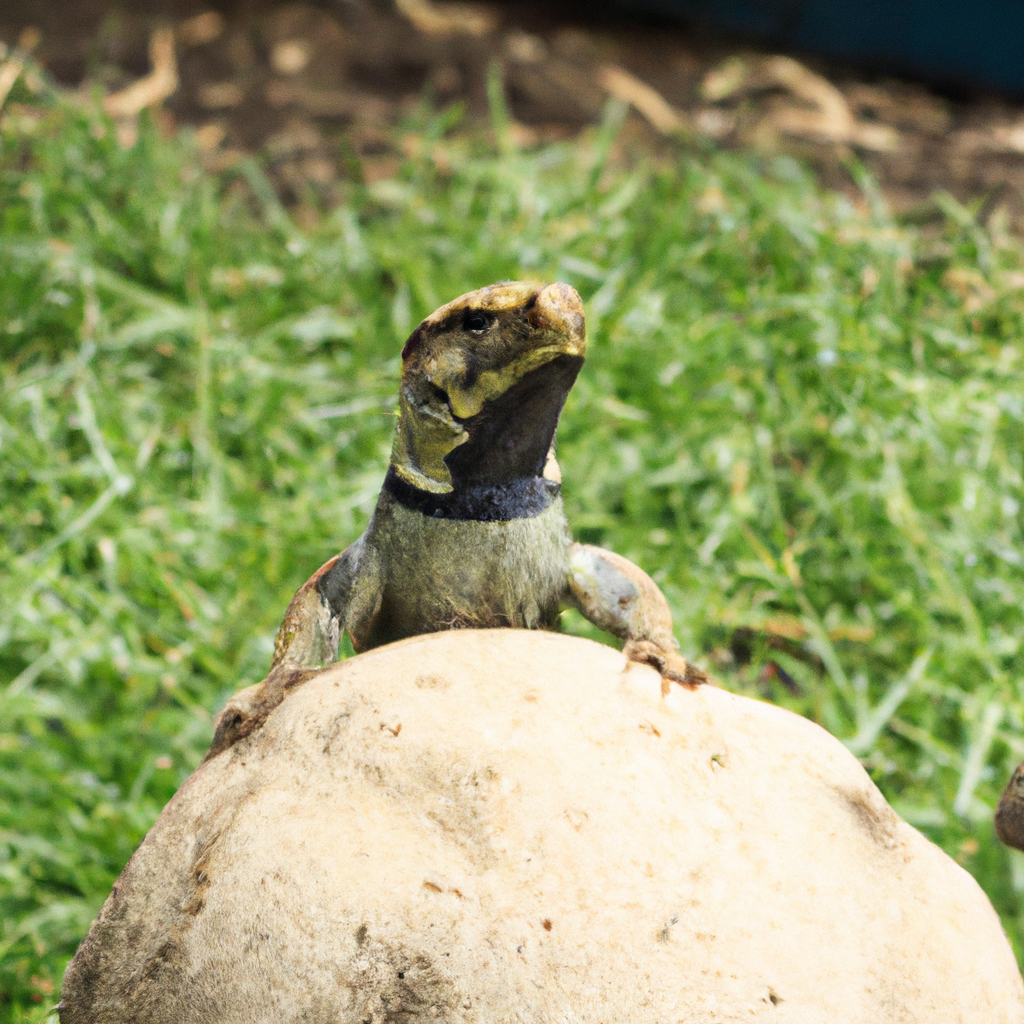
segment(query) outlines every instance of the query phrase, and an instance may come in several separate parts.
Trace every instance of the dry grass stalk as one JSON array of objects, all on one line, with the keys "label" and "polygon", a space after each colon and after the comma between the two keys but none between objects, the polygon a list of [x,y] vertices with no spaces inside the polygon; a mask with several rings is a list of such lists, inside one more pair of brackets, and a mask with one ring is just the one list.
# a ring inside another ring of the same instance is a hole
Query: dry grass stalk
[{"label": "dry grass stalk", "polygon": [[703,81],[702,90],[705,99],[716,102],[761,89],[776,87],[785,90],[806,106],[786,105],[772,111],[767,116],[767,126],[777,133],[834,144],[847,144],[878,152],[891,152],[901,148],[900,134],[890,127],[864,121],[856,116],[843,93],[830,82],[789,57],[772,56],[754,65],[742,58],[734,58],[710,72]]},{"label": "dry grass stalk", "polygon": [[102,106],[107,114],[118,119],[128,119],[136,117],[142,110],[160,103],[169,97],[177,90],[179,82],[174,47],[174,33],[170,27],[162,27],[153,32],[150,39],[149,52],[153,69],[150,74],[121,90],[106,97]]},{"label": "dry grass stalk", "polygon": [[41,37],[39,31],[34,28],[27,28],[22,34],[19,40],[19,51],[0,66],[0,109],[2,109],[9,93],[24,69],[26,59],[38,44]]},{"label": "dry grass stalk", "polygon": [[622,68],[614,65],[605,65],[599,71],[599,80],[604,89],[613,96],[632,106],[651,123],[654,128],[662,134],[669,135],[686,131],[686,124],[681,114],[672,107],[655,89]]},{"label": "dry grass stalk", "polygon": [[498,25],[498,17],[494,12],[472,4],[435,4],[427,0],[395,0],[395,7],[417,29],[424,34],[440,36],[466,35],[483,36],[493,31]]}]

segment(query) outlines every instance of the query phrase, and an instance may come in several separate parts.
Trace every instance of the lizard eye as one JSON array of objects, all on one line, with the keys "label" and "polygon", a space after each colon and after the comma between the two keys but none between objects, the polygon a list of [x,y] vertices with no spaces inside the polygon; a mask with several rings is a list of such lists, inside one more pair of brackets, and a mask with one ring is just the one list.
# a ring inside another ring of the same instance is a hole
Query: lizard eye
[{"label": "lizard eye", "polygon": [[494,317],[478,310],[467,310],[464,317],[463,328],[475,336],[480,336],[486,332],[494,323]]}]

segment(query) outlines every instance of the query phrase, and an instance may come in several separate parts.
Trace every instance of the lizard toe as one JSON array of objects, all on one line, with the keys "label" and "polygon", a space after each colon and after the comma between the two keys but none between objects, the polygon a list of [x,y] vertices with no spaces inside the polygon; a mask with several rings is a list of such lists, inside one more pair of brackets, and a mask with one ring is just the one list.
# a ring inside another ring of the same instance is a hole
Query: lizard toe
[{"label": "lizard toe", "polygon": [[657,670],[662,677],[663,685],[663,693],[667,693],[671,683],[674,682],[691,689],[709,681],[707,674],[702,670],[688,661],[676,651],[668,650],[649,640],[629,640],[622,650],[628,660],[649,665]]}]

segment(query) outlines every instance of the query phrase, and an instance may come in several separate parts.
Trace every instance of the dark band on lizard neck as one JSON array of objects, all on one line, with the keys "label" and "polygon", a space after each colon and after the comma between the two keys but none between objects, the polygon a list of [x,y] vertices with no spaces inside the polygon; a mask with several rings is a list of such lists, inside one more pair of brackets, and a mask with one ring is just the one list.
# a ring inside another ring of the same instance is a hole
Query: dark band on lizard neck
[{"label": "dark band on lizard neck", "polygon": [[451,492],[439,494],[421,490],[401,478],[390,466],[382,488],[402,505],[430,517],[467,521],[497,522],[530,517],[543,513],[560,496],[561,484],[543,477],[522,478],[499,484],[463,487]]}]

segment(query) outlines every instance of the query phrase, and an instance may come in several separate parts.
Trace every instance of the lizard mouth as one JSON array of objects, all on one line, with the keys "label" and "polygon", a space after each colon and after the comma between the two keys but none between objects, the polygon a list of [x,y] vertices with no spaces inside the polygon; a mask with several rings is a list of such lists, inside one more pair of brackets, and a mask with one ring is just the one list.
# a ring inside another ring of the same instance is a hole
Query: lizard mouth
[{"label": "lizard mouth", "polygon": [[480,412],[457,421],[469,435],[469,439],[450,452],[443,460],[450,471],[454,492],[504,486],[517,481],[541,477],[565,400],[583,364],[583,356],[563,353],[524,375],[502,394],[486,402]]}]

